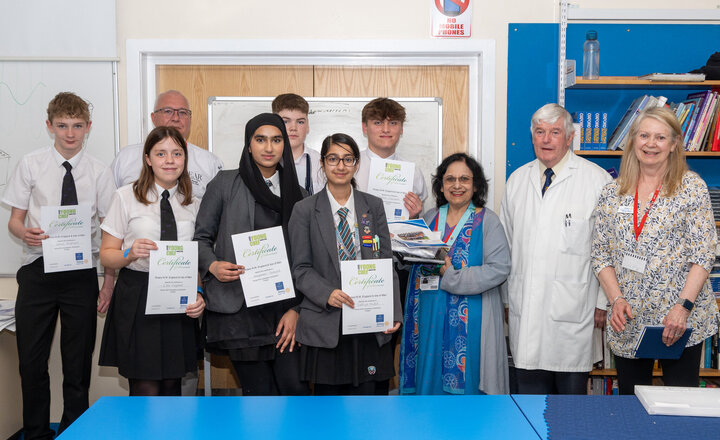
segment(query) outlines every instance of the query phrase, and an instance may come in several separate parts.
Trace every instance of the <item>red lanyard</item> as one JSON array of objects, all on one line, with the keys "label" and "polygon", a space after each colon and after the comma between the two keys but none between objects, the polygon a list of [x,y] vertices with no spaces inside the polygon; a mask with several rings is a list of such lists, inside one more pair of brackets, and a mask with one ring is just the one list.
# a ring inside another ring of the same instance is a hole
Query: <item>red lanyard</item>
[{"label": "red lanyard", "polygon": [[636,190],[634,200],[633,220],[633,224],[636,241],[638,241],[643,228],[647,218],[649,212],[652,206],[656,200],[662,186],[661,184],[655,191],[651,200],[643,216],[639,225],[638,225],[637,221],[639,205],[638,196],[638,190],[636,185]]}]

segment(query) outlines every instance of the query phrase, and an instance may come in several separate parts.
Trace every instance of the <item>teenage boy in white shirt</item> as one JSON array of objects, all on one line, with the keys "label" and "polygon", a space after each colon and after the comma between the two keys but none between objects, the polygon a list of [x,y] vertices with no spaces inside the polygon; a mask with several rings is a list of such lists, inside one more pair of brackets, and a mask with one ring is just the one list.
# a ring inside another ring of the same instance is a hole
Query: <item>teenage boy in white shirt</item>
[{"label": "teenage boy in white shirt", "polygon": [[48,371],[48,360],[57,318],[60,313],[64,408],[59,428],[60,433],[88,408],[88,394],[96,330],[97,312],[106,312],[112,294],[114,275],[112,270],[105,271],[102,288],[98,289],[96,262],[98,240],[93,240],[93,268],[50,273],[44,273],[42,241],[49,236],[40,228],[41,206],[85,205],[90,207],[92,236],[96,237],[115,188],[109,168],[82,149],[91,125],[88,104],[75,94],[64,92],[55,96],[48,106],[47,128],[54,138],[54,145],[25,155],[17,165],[7,185],[2,202],[12,208],[8,228],[12,234],[23,241],[22,267],[17,272],[18,291],[15,310],[17,343],[23,402],[24,439],[53,438],[54,434],[49,426],[50,410],[50,387]]},{"label": "teenage boy in white shirt", "polygon": [[[395,153],[403,131],[403,125],[406,118],[405,107],[391,99],[382,97],[373,100],[366,104],[362,111],[362,130],[368,141],[368,148],[360,152],[359,168],[355,176],[358,188],[363,191],[367,191],[371,158],[377,158],[401,161],[404,160]],[[409,218],[418,218],[423,211],[423,204],[428,194],[425,182],[420,170],[416,167],[413,183],[412,191],[406,194],[404,198],[404,204],[409,213]]]},{"label": "teenage boy in white shirt", "polygon": [[292,93],[287,93],[276,96],[272,103],[272,111],[282,117],[289,137],[299,185],[311,195],[320,191],[325,185],[325,177],[320,167],[320,155],[318,151],[305,146],[305,140],[310,130],[308,115],[309,111],[309,105],[303,97]]}]

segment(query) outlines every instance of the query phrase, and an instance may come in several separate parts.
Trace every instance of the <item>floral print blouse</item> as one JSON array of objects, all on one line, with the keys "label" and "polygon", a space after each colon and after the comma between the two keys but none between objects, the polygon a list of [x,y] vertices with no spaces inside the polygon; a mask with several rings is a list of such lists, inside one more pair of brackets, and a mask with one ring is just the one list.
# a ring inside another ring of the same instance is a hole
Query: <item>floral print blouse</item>
[{"label": "floral print blouse", "polygon": [[[692,263],[699,265],[710,273],[715,257],[716,230],[708,191],[705,183],[696,173],[688,171],[684,174],[681,184],[672,197],[660,195],[651,207],[638,241],[635,240],[633,220],[634,194],[619,196],[618,185],[614,180],[604,187],[595,210],[596,219],[592,245],[592,265],[596,274],[606,267],[614,267],[622,294],[631,306],[635,318],[627,322],[624,332],[615,332],[609,324],[610,314],[608,312],[607,341],[614,354],[627,358],[634,358],[634,349],[644,325],[660,325],[677,300],[684,285]],[[709,281],[705,282],[697,298],[694,307],[687,320],[687,327],[694,329],[686,346],[696,345],[718,331],[719,311]],[[627,251],[647,258],[646,268],[643,274],[624,268],[621,263]],[[638,213],[638,222],[644,214]]]}]

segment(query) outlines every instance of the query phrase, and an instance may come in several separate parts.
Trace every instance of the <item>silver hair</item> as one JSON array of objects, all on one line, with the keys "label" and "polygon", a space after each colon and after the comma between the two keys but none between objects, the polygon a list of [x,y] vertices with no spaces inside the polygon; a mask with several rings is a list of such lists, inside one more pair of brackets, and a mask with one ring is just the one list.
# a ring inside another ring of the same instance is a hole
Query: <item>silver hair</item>
[{"label": "silver hair", "polygon": [[574,129],[572,117],[564,107],[554,103],[549,103],[538,109],[533,115],[531,119],[531,133],[533,133],[535,128],[542,122],[550,124],[554,124],[558,119],[563,118],[564,120],[564,125],[565,137],[566,139],[574,134]]}]

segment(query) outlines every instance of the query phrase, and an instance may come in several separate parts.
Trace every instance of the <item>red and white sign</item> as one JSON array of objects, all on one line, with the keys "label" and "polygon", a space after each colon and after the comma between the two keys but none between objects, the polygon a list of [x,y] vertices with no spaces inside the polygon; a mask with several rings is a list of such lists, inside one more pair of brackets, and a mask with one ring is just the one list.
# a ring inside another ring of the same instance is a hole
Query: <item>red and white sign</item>
[{"label": "red and white sign", "polygon": [[470,37],[471,33],[470,30],[472,18],[472,11],[471,0],[432,0],[432,37],[438,37],[455,38]]}]

